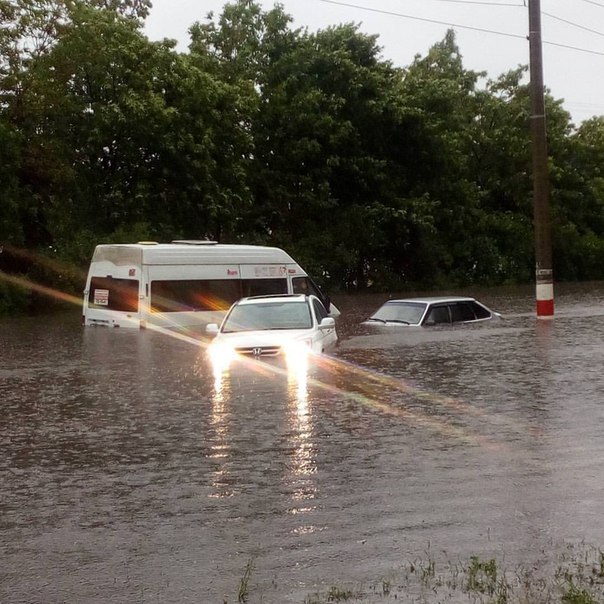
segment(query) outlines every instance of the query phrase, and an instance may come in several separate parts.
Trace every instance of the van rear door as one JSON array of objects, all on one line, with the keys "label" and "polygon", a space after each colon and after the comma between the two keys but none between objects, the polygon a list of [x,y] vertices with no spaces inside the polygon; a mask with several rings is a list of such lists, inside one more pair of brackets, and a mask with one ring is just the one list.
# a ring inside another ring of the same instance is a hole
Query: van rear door
[{"label": "van rear door", "polygon": [[109,276],[94,276],[90,277],[90,283],[86,293],[86,299],[87,307],[85,311],[85,319],[86,325],[92,325],[116,327],[125,327],[138,326],[139,310],[139,280],[135,278],[124,278]]}]

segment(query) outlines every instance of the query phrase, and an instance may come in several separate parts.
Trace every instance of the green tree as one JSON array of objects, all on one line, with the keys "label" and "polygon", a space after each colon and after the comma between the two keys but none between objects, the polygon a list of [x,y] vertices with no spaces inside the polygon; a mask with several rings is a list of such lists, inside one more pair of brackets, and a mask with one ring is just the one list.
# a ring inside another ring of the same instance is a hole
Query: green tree
[{"label": "green tree", "polygon": [[24,240],[23,225],[23,218],[20,214],[20,202],[18,173],[20,168],[21,158],[21,138],[12,126],[1,115],[0,120],[0,139],[2,143],[0,147],[0,187],[1,191],[0,214],[0,246],[4,242],[22,246]]},{"label": "green tree", "polygon": [[245,182],[239,165],[247,139],[238,122],[239,98],[229,86],[195,68],[187,58],[174,52],[172,42],[150,43],[141,32],[138,21],[109,10],[79,6],[72,14],[72,26],[67,28],[51,51],[30,69],[30,85],[26,97],[32,149],[53,149],[47,155],[53,158],[48,187],[39,193],[48,227],[57,243],[73,244],[73,232],[81,233],[74,253],[82,254],[81,246],[115,233],[141,232],[141,225],[149,225],[147,235],[153,237],[187,236],[192,237],[213,236],[240,212],[236,204],[245,198]]},{"label": "green tree", "polygon": [[474,174],[479,192],[481,216],[471,237],[475,242],[475,252],[478,262],[473,276],[474,280],[491,283],[526,281],[531,278],[534,270],[534,247],[531,175],[531,158],[529,122],[530,101],[528,86],[522,81],[526,72],[526,67],[520,67],[486,83],[486,90],[480,96],[473,128],[470,171]]},{"label": "green tree", "polygon": [[255,199],[253,222],[259,237],[268,237],[291,250],[317,275],[328,275],[338,283],[361,287],[374,277],[386,251],[387,231],[405,229],[412,218],[409,208],[403,208],[400,193],[412,168],[405,166],[400,157],[412,156],[420,138],[421,126],[414,112],[401,105],[397,96],[398,73],[389,62],[381,60],[375,36],[362,35],[354,25],[343,25],[312,34],[304,33],[273,35],[267,45],[267,63],[259,78],[260,110],[253,125],[255,151],[251,181]]},{"label": "green tree", "polygon": [[[472,247],[472,234],[483,219],[480,192],[472,167],[472,157],[476,142],[476,119],[483,96],[477,88],[477,81],[483,74],[466,70],[453,32],[449,31],[443,40],[432,47],[424,57],[417,57],[405,73],[403,89],[407,104],[419,111],[425,123],[424,143],[426,150],[422,158],[426,163],[423,170],[416,171],[417,176],[412,189],[415,198],[423,197],[429,205],[433,228],[417,231],[411,244],[415,255],[413,273],[415,280],[431,283],[464,282],[476,277],[478,264],[482,259],[482,251]],[[485,233],[480,248],[484,248]]]},{"label": "green tree", "polygon": [[[552,163],[552,178],[553,182],[552,201],[554,208],[554,270],[557,278],[563,280],[604,279],[604,117],[595,117],[584,122],[575,130],[571,132],[569,127],[560,133],[556,147],[557,152]],[[570,120],[566,115],[566,124]]]}]

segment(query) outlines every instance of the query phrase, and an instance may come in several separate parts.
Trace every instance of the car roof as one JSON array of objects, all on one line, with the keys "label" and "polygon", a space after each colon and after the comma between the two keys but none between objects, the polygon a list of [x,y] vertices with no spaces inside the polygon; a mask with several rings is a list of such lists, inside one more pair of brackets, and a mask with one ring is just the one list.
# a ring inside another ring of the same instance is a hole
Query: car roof
[{"label": "car roof", "polygon": [[250,296],[241,299],[236,303],[240,305],[253,303],[286,302],[294,302],[307,301],[310,296],[303,294],[272,294],[264,295]]},{"label": "car roof", "polygon": [[407,302],[414,303],[423,303],[427,304],[430,303],[449,302],[476,301],[476,299],[471,297],[457,296],[434,296],[430,297],[418,297],[399,299],[393,299],[385,301],[384,304],[393,303],[403,303]]}]

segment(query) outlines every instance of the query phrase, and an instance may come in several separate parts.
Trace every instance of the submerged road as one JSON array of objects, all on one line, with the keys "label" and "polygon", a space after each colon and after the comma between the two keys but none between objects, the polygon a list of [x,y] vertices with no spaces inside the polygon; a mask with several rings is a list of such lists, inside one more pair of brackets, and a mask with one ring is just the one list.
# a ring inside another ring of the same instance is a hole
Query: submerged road
[{"label": "submerged road", "polygon": [[47,317],[0,320],[0,547],[0,601],[4,603],[234,603],[243,596],[248,602],[279,603],[316,601],[333,586],[371,592],[371,586],[382,586],[381,599],[413,560],[424,569],[430,564],[490,557],[507,567],[546,565],[571,544],[604,545],[604,371],[604,284],[560,287],[554,321],[535,320],[533,290],[485,290],[475,295],[490,307],[505,314],[502,321],[450,328],[364,328],[359,323],[381,304],[385,296],[338,297],[340,344],[333,357],[313,364],[305,374],[251,364],[216,379],[200,345],[154,332],[81,328],[77,311]]}]

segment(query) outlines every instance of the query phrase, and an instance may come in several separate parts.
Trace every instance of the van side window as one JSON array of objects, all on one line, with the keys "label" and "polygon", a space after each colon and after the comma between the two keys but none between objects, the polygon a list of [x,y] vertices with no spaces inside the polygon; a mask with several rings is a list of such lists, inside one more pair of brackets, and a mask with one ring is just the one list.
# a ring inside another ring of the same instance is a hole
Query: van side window
[{"label": "van side window", "polygon": [[307,277],[293,277],[292,280],[292,293],[297,294],[306,294],[315,293],[310,290],[310,283]]},{"label": "van side window", "polygon": [[241,281],[242,287],[242,293],[241,297],[245,297],[259,295],[287,294],[287,278],[274,278],[272,279],[244,279]]},{"label": "van side window", "polygon": [[88,297],[88,304],[90,308],[118,311],[127,312],[137,312],[139,299],[139,281],[132,279],[124,279],[109,277],[93,277],[91,280]]},{"label": "van side window", "polygon": [[311,279],[307,277],[294,277],[292,280],[292,287],[293,293],[310,295],[311,294],[317,297],[327,309],[328,303],[327,298]]},{"label": "van side window", "polygon": [[240,280],[236,279],[228,280],[175,280],[151,281],[151,293],[150,304],[152,312],[183,312],[217,310],[227,310],[232,303],[241,297]]},{"label": "van side window", "polygon": [[255,295],[267,295],[287,293],[287,279],[246,279],[184,280],[157,280],[151,282],[151,297],[150,304],[153,312],[182,312],[220,310],[227,310],[233,302],[243,297]]}]

